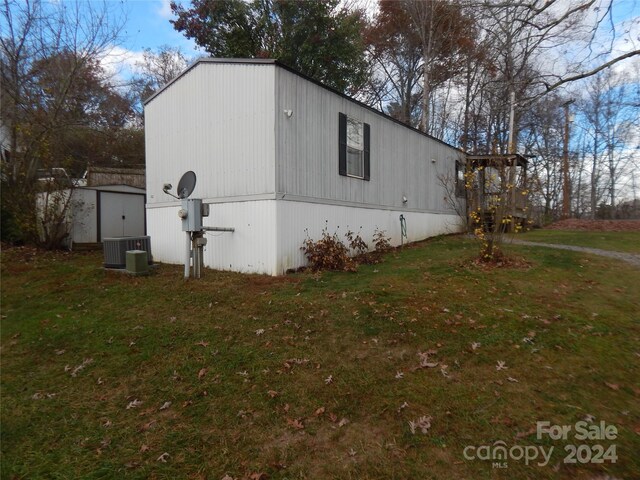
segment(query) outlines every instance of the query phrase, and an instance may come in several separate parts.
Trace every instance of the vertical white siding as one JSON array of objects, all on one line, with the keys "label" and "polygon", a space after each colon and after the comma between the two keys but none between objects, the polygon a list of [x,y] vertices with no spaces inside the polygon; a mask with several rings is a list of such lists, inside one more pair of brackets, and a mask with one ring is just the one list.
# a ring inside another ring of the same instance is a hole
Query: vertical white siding
[{"label": "vertical white siding", "polygon": [[407,230],[407,238],[404,242],[411,242],[438,235],[458,232],[461,227],[461,220],[457,215],[376,209],[279,200],[277,204],[278,264],[277,273],[282,274],[288,269],[304,265],[306,261],[300,248],[307,235],[314,240],[320,239],[325,226],[330,235],[336,233],[340,239],[346,243],[344,235],[349,230],[360,234],[363,240],[372,248],[372,239],[376,230],[385,231],[393,246],[401,244],[400,215],[405,215]]},{"label": "vertical white siding", "polygon": [[[233,227],[236,232],[206,232],[208,244],[205,248],[204,259],[205,266],[216,269],[252,273],[278,274],[276,266],[276,200],[265,200],[263,201],[231,202],[210,204],[210,216],[204,219],[204,226]],[[181,222],[178,216],[179,207],[157,207],[147,209],[148,232],[151,237],[151,244],[154,260],[174,264],[184,263],[185,247],[185,233],[181,231]]]},{"label": "vertical white siding", "polygon": [[146,174],[147,182],[147,230],[150,235],[154,260],[171,263],[184,263],[185,237],[178,215],[179,203],[162,192],[163,183],[172,183],[175,188],[180,177],[186,170],[193,170],[197,176],[197,184],[192,196],[210,203],[210,217],[205,218],[204,225],[236,228],[234,233],[207,232],[208,245],[205,249],[204,262],[207,267],[234,271],[275,274],[275,200],[248,201],[257,198],[275,198],[274,65],[229,64],[201,62],[154,98],[145,107]]},{"label": "vertical white siding", "polygon": [[149,102],[145,107],[145,126],[147,201],[149,205],[171,202],[171,198],[162,192],[163,183],[171,183],[175,188],[182,174],[188,170],[193,170],[198,178],[193,198],[212,199],[270,193],[275,192],[274,143],[274,65],[223,64],[202,62],[190,70]]},{"label": "vertical white siding", "polygon": [[[279,67],[276,72],[276,183],[278,192],[287,195],[373,206],[407,208],[424,211],[452,213],[444,200],[444,192],[437,177],[447,172],[453,175],[456,161],[461,155],[458,150],[412,130],[286,70]],[[371,180],[367,181],[338,175],[338,118],[340,111],[371,125]],[[287,117],[282,110],[293,110],[293,116]],[[402,197],[407,196],[408,203],[403,206]]]},{"label": "vertical white siding", "polygon": [[79,188],[74,190],[72,200],[72,215],[71,234],[74,243],[93,243],[101,241],[97,237],[97,219],[96,196],[96,190]]},{"label": "vertical white siding", "polygon": [[[96,197],[96,191],[91,189],[81,188],[77,188],[73,190],[66,218],[68,233],[74,243],[94,243],[99,241],[97,238],[97,220]],[[39,221],[43,221],[44,209],[51,208],[54,204],[54,198],[65,199],[60,203],[63,204],[70,192],[69,190],[60,190],[62,191],[53,192],[48,195],[45,193],[39,193],[36,198],[36,204]]]}]

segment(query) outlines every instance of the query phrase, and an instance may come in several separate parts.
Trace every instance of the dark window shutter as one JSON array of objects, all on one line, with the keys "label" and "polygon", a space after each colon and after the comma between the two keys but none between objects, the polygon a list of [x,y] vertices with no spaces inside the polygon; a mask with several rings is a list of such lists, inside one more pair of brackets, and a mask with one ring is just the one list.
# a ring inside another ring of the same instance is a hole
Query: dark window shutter
[{"label": "dark window shutter", "polygon": [[370,125],[364,122],[364,180],[369,181],[370,179]]},{"label": "dark window shutter", "polygon": [[347,154],[347,117],[344,113],[339,113],[339,174],[346,176],[347,174],[347,160],[346,162]]}]

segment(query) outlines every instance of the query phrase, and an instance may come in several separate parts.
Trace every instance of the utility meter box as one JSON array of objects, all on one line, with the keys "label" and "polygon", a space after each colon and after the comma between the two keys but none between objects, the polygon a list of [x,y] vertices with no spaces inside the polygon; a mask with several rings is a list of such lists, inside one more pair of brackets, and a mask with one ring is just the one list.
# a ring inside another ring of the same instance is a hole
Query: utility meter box
[{"label": "utility meter box", "polygon": [[201,231],[202,229],[202,199],[182,199],[182,207],[179,213],[180,218],[182,218],[182,231],[188,232]]}]

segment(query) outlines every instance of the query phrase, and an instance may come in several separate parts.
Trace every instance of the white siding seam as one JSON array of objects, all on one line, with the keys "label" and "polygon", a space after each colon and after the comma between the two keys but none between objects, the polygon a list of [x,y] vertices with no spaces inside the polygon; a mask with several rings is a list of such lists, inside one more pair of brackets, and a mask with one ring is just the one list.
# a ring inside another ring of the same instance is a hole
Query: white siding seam
[{"label": "white siding seam", "polygon": [[[275,193],[269,193],[265,194],[260,194],[241,196],[223,197],[205,198],[201,199],[203,203],[209,204],[228,203],[245,202],[267,200],[276,200],[277,198]],[[177,207],[181,206],[181,201],[172,201],[170,202],[147,204],[148,209],[156,208]]]},{"label": "white siding seam", "polygon": [[456,215],[455,210],[444,210],[422,209],[408,207],[397,205],[383,205],[336,200],[318,197],[314,197],[295,195],[291,195],[284,193],[279,193],[277,196],[277,200],[291,201],[327,205],[352,207],[379,210],[405,211],[408,212]]}]

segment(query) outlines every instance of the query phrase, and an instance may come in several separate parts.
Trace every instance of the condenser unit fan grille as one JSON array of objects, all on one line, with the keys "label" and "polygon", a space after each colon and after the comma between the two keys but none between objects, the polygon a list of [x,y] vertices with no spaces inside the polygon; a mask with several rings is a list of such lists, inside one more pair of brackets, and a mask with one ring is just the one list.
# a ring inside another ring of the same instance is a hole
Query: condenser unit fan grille
[{"label": "condenser unit fan grille", "polygon": [[103,238],[104,264],[104,268],[115,268],[122,269],[126,268],[126,252],[132,250],[142,250],[147,252],[147,258],[148,264],[153,264],[150,243],[150,236],[141,236],[137,237],[129,237]]}]

